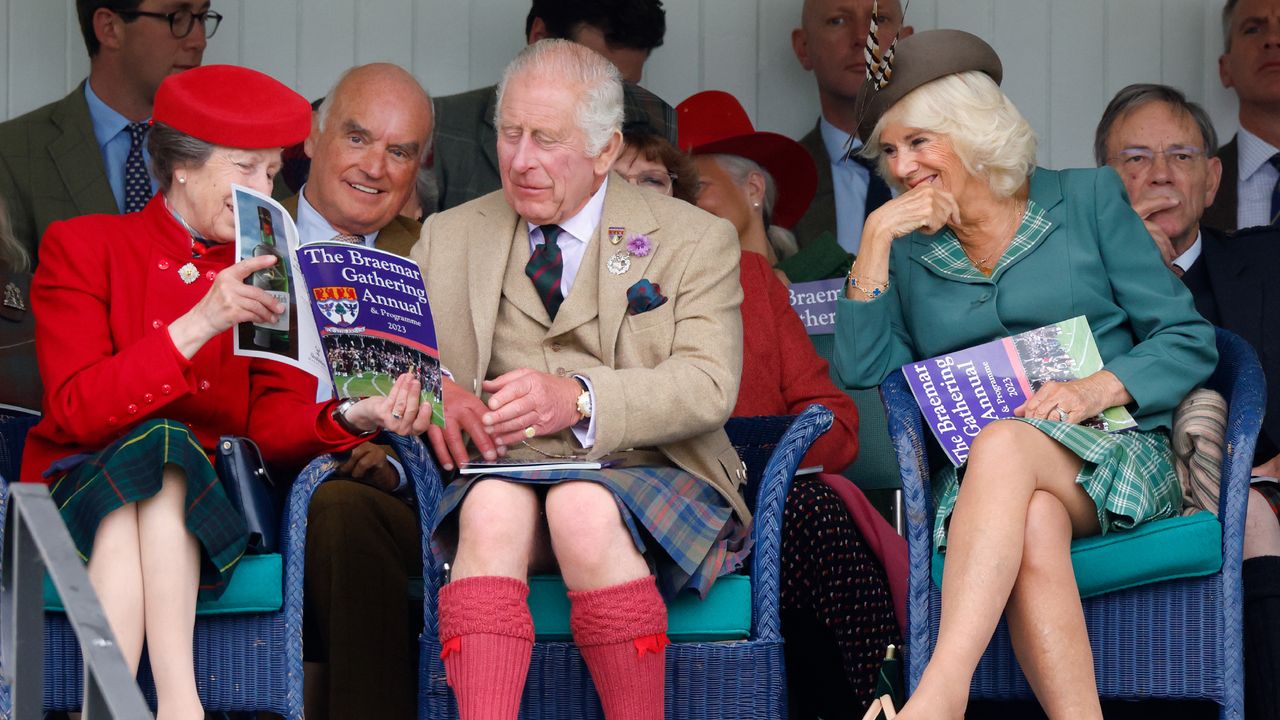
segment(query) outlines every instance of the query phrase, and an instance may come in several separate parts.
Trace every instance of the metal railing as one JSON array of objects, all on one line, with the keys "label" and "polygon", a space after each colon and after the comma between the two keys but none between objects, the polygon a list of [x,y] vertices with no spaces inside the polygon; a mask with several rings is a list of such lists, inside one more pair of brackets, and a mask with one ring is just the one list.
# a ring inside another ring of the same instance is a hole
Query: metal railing
[{"label": "metal railing", "polygon": [[16,720],[38,720],[43,714],[44,647],[43,642],[43,575],[48,570],[79,642],[85,665],[83,710],[86,720],[148,720],[153,717],[121,653],[78,553],[45,485],[33,483],[20,483],[9,486],[7,517],[4,527],[4,555],[0,584],[0,680],[10,685],[12,717]]}]

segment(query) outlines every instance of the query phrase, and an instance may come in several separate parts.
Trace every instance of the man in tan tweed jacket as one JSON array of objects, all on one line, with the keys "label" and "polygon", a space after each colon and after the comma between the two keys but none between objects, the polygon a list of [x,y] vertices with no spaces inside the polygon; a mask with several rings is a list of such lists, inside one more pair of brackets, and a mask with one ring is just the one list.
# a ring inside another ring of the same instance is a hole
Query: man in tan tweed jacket
[{"label": "man in tan tweed jacket", "polygon": [[[608,172],[621,147],[622,92],[617,70],[594,52],[573,43],[551,40],[531,45],[508,67],[499,91],[497,121],[502,190],[431,217],[411,255],[423,267],[444,365],[455,380],[445,386],[446,430],[428,430],[437,457],[446,470],[468,460],[464,431],[478,455],[542,459],[559,456],[616,461],[618,465],[569,477],[457,479],[447,488],[440,512],[458,527],[452,581],[440,591],[440,634],[446,671],[463,717],[515,717],[529,661],[532,636],[525,581],[531,569],[559,565],[572,601],[571,624],[609,718],[662,717],[665,607],[650,573],[697,542],[683,539],[707,528],[670,527],[661,521],[686,501],[697,502],[721,520],[708,529],[713,539],[747,527],[750,520],[738,489],[746,473],[722,428],[737,398],[742,353],[738,245],[731,225],[687,204],[633,187]],[[702,591],[727,567],[707,567],[715,551],[699,545],[689,586]],[[655,542],[642,554],[635,539],[641,526]]]}]

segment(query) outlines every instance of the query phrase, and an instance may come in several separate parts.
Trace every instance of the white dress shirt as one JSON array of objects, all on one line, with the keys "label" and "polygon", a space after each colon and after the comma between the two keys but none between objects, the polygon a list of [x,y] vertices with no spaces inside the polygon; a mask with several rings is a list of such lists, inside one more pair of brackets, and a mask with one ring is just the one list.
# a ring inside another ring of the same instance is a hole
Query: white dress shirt
[{"label": "white dress shirt", "polygon": [[1238,148],[1238,190],[1237,227],[1242,228],[1271,224],[1271,197],[1280,173],[1268,160],[1280,150],[1245,129],[1240,127],[1237,138]]},{"label": "white dress shirt", "polygon": [[1174,259],[1172,264],[1176,266],[1185,273],[1190,270],[1201,254],[1202,250],[1202,235],[1198,231],[1196,239],[1188,249],[1176,258]]}]

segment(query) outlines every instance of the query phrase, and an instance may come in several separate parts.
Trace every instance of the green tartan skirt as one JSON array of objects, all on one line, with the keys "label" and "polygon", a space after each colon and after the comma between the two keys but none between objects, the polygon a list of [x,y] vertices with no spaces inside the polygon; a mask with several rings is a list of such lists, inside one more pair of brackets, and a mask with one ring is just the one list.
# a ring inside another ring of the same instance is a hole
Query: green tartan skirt
[{"label": "green tartan skirt", "polygon": [[50,493],[61,514],[80,555],[86,562],[91,554],[98,525],[104,517],[122,506],[152,497],[161,490],[164,465],[169,464],[182,468],[186,475],[185,524],[202,546],[200,585],[201,598],[216,598],[224,589],[247,546],[248,532],[243,517],[232,507],[203,447],[187,426],[172,420],[156,419],[144,422],[99,452],[87,455],[50,485]]},{"label": "green tartan skirt", "polygon": [[[1172,453],[1167,432],[1132,430],[1110,433],[1076,424],[1040,419],[1014,418],[1037,428],[1085,461],[1075,480],[1094,502],[1102,534],[1132,529],[1145,522],[1178,515],[1182,504],[1182,490],[1172,464]],[[935,473],[933,485],[937,510],[935,517],[934,544],[941,550],[945,550],[947,525],[955,504],[961,481],[956,468],[948,465]]]}]

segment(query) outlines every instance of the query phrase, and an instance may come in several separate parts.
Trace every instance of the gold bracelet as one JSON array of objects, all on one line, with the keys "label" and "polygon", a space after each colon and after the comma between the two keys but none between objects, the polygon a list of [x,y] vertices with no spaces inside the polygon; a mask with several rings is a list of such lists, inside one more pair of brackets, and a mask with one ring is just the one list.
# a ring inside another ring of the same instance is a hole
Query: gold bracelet
[{"label": "gold bracelet", "polygon": [[847,278],[850,285],[864,293],[868,297],[874,299],[886,292],[889,287],[888,279],[882,283],[869,283],[865,281],[860,281],[853,272],[852,266]]}]

